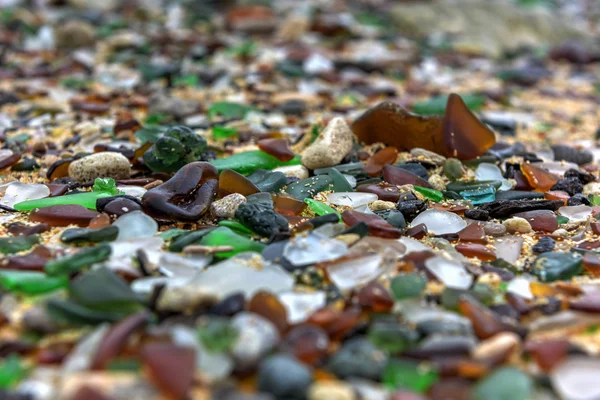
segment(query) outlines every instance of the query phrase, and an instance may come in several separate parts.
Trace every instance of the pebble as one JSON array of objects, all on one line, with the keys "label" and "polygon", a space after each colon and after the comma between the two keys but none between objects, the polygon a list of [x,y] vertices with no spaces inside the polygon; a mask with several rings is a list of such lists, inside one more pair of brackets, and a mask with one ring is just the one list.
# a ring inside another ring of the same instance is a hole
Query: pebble
[{"label": "pebble", "polygon": [[465,211],[464,216],[471,219],[479,221],[488,221],[489,219],[489,214],[487,211],[478,209],[470,209]]},{"label": "pebble", "polygon": [[128,179],[131,173],[129,160],[120,153],[112,152],[102,152],[87,156],[73,162],[69,166],[69,176],[77,181],[81,183],[88,183],[92,182],[97,178],[101,178],[110,177],[116,180],[121,179]]},{"label": "pebble", "polygon": [[327,365],[327,369],[336,375],[339,379],[354,378],[362,378],[376,381],[380,379],[387,361],[387,358],[384,352],[378,349],[372,344],[370,340],[361,338],[355,338],[345,342],[341,349],[331,357]]},{"label": "pebble", "polygon": [[237,329],[239,335],[231,350],[231,354],[239,365],[246,367],[253,367],[263,357],[271,351],[279,343],[280,339],[279,333],[276,327],[272,322],[257,314],[242,311],[236,314],[231,321],[232,326]]},{"label": "pebble", "polygon": [[583,186],[583,194],[586,196],[594,194],[600,194],[600,182],[591,182]]},{"label": "pebble", "polygon": [[309,400],[356,400],[356,395],[353,389],[349,386],[342,382],[336,381],[323,381],[321,382],[317,382],[312,385],[309,390],[308,397]]},{"label": "pebble", "polygon": [[513,233],[528,233],[533,229],[529,223],[526,219],[518,217],[513,217],[504,221],[503,224],[506,228],[508,232]]},{"label": "pebble", "polygon": [[429,177],[428,182],[433,188],[437,190],[442,191],[446,189],[446,185],[443,179],[440,175],[436,174],[433,174]]},{"label": "pebble", "polygon": [[443,156],[431,151],[421,148],[415,148],[410,151],[411,156],[419,158],[422,157],[426,160],[430,161],[439,166],[443,165],[447,158]]},{"label": "pebble", "polygon": [[532,251],[536,253],[538,253],[551,252],[554,248],[556,243],[552,238],[548,236],[543,236],[545,237],[540,238],[538,242],[532,247]]},{"label": "pebble", "polygon": [[221,218],[233,218],[235,215],[235,213],[239,206],[247,201],[246,197],[238,193],[233,193],[226,196],[221,199],[211,203],[210,208],[211,213],[216,217]]},{"label": "pebble", "polygon": [[391,210],[396,208],[396,204],[392,202],[388,201],[377,200],[375,201],[374,201],[368,205],[370,210],[374,211],[387,210]]},{"label": "pebble", "polygon": [[309,177],[309,171],[305,166],[301,165],[293,165],[291,166],[284,166],[273,169],[273,172],[281,172],[287,177],[292,177],[300,179],[305,179]]},{"label": "pebble", "polygon": [[90,24],[81,20],[68,20],[68,21],[57,26],[54,31],[56,46],[63,49],[73,49],[73,48],[90,46],[94,44],[96,35],[96,28]]},{"label": "pebble", "polygon": [[351,151],[353,142],[353,134],[348,125],[342,117],[336,117],[330,121],[328,125],[314,142],[302,152],[302,164],[307,168],[313,170],[313,169],[329,167],[340,163],[345,156]]},{"label": "pebble", "polygon": [[463,220],[460,216],[451,212],[433,209],[428,209],[417,216],[412,222],[412,226],[416,226],[423,223],[427,228],[428,232],[432,232],[437,235],[456,233],[463,229],[467,226],[467,222]]},{"label": "pebble", "polygon": [[312,371],[293,357],[289,355],[278,354],[267,359],[259,367],[257,386],[259,390],[273,395],[276,399],[280,400],[287,399],[292,400],[299,399],[297,400],[305,399],[307,394],[308,388],[312,381]]},{"label": "pebble", "polygon": [[486,235],[497,236],[503,236],[507,231],[507,227],[502,224],[494,222],[489,222],[484,225],[484,231]]}]

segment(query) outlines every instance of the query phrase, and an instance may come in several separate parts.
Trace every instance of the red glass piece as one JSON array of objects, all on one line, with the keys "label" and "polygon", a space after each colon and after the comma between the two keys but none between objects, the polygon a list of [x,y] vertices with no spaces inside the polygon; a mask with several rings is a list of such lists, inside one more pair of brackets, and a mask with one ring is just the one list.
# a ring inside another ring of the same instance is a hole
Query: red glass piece
[{"label": "red glass piece", "polygon": [[372,156],[368,160],[365,166],[365,170],[369,176],[379,176],[384,166],[389,164],[393,164],[396,160],[398,153],[397,148],[390,146],[378,151]]},{"label": "red glass piece", "polygon": [[350,227],[355,225],[360,222],[366,223],[369,228],[369,235],[387,238],[398,238],[402,235],[401,231],[390,224],[381,217],[374,214],[368,214],[352,210],[345,210],[342,215],[343,222]]},{"label": "red glass piece", "polygon": [[525,212],[517,213],[512,216],[526,219],[535,231],[553,232],[559,228],[556,214],[549,210],[534,210]]},{"label": "red glass piece", "polygon": [[141,312],[127,317],[112,327],[104,337],[95,355],[91,368],[94,369],[104,369],[109,362],[118,355],[121,350],[125,345],[131,334],[145,325],[148,320],[148,314],[145,312]]},{"label": "red glass piece", "polygon": [[190,347],[182,347],[169,343],[151,343],[145,345],[142,349],[140,355],[147,370],[153,381],[158,387],[164,395],[177,399],[186,399],[192,386],[194,373],[196,369],[196,354],[194,349]]},{"label": "red glass piece", "polygon": [[403,185],[408,184],[415,185],[428,188],[433,188],[429,183],[418,176],[402,168],[396,167],[389,165],[385,165],[383,168],[383,177],[385,181],[391,184],[398,185]]},{"label": "red glass piece", "polygon": [[464,242],[471,242],[485,244],[488,242],[483,227],[482,223],[471,223],[466,227],[458,233],[459,239]]},{"label": "red glass piece", "polygon": [[367,184],[359,185],[356,189],[357,192],[373,193],[378,195],[379,200],[386,201],[396,202],[399,200],[401,193],[397,186],[384,182],[375,184]]},{"label": "red glass piece", "polygon": [[37,222],[46,223],[51,226],[67,226],[73,224],[83,227],[87,227],[92,219],[100,213],[88,209],[79,205],[55,205],[33,210],[29,215],[30,221]]},{"label": "red glass piece", "polygon": [[288,141],[283,139],[260,139],[257,144],[260,150],[276,158],[281,161],[289,161],[294,158],[294,154],[289,145]]}]

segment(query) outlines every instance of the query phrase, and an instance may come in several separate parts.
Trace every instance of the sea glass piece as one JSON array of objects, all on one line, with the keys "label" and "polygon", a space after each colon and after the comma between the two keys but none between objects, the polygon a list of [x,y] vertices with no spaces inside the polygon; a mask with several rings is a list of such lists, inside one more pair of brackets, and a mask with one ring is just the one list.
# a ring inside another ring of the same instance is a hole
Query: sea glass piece
[{"label": "sea glass piece", "polygon": [[366,205],[374,201],[378,200],[378,195],[370,193],[350,192],[337,192],[335,193],[331,193],[327,195],[327,202],[334,205],[342,206],[346,206],[350,207],[355,208]]},{"label": "sea glass piece", "polygon": [[482,224],[477,222],[476,223],[472,223],[459,232],[458,231],[459,239],[463,242],[469,242],[485,244],[487,241],[486,235]]},{"label": "sea glass piece", "polygon": [[586,221],[592,214],[592,207],[584,205],[579,205],[575,206],[564,206],[559,208],[558,212],[563,216],[568,217],[570,222],[579,222]]},{"label": "sea glass piece", "polygon": [[475,175],[477,180],[481,181],[492,180],[497,180],[502,181],[502,186],[498,190],[503,192],[512,188],[512,183],[505,179],[500,169],[497,165],[489,163],[480,163],[477,167],[475,171]]},{"label": "sea glass piece", "polygon": [[305,235],[297,235],[294,239],[287,242],[282,255],[294,266],[301,266],[313,264],[319,262],[329,261],[343,256],[348,253],[348,247],[344,242],[334,239],[329,238],[317,232],[312,232]]},{"label": "sea glass piece", "polygon": [[558,229],[559,225],[556,214],[549,210],[533,210],[514,214],[513,216],[523,218],[527,220],[531,226],[533,230],[538,231],[542,231],[551,233]]},{"label": "sea glass piece", "polygon": [[418,393],[425,393],[433,384],[439,380],[439,375],[437,371],[433,366],[408,359],[391,359],[386,366],[384,371],[382,380],[384,385],[391,389],[404,389]]},{"label": "sea glass piece", "polygon": [[62,205],[55,205],[33,210],[29,215],[30,221],[35,222],[46,223],[51,226],[67,226],[73,224],[82,227],[87,227],[91,220],[100,214],[98,212],[90,210],[80,205],[72,204],[66,204]]},{"label": "sea glass piece", "polygon": [[547,252],[539,255],[536,259],[531,270],[531,273],[538,277],[543,282],[550,282],[558,280],[568,280],[582,272],[583,267],[582,256],[576,253],[554,252]]},{"label": "sea glass piece", "polygon": [[341,258],[337,260],[327,263],[325,267],[328,275],[332,282],[341,290],[350,290],[375,279],[384,272],[382,265],[383,257],[379,254],[370,254],[360,255],[356,257],[350,256]]},{"label": "sea glass piece", "polygon": [[0,204],[5,206],[14,208],[15,204],[20,203],[24,201],[41,199],[50,196],[50,190],[46,185],[40,184],[27,184],[19,182],[13,182],[8,185],[4,194],[0,200]]},{"label": "sea glass piece", "polygon": [[303,200],[309,207],[313,211],[318,215],[321,216],[325,215],[332,214],[338,215],[341,221],[341,214],[330,206],[326,204],[310,198],[307,198]]},{"label": "sea glass piece", "polygon": [[155,220],[141,211],[137,210],[120,216],[112,225],[119,228],[117,240],[127,240],[141,238],[152,237],[158,230],[158,225]]},{"label": "sea glass piece", "polygon": [[473,281],[473,277],[468,273],[463,265],[455,261],[449,260],[442,257],[433,257],[425,260],[425,266],[427,270],[437,277],[446,287],[458,289],[468,289],[471,285]]},{"label": "sea glass piece", "polygon": [[415,185],[427,188],[433,188],[428,182],[424,180],[420,177],[405,169],[389,165],[385,165],[383,168],[383,179],[387,182],[391,184],[398,185],[404,185],[408,184]]},{"label": "sea glass piece", "polygon": [[219,176],[218,197],[222,198],[233,193],[238,193],[247,196],[261,191],[252,181],[240,174],[230,169],[226,169],[221,172]]},{"label": "sea glass piece", "polygon": [[118,226],[108,226],[99,229],[79,228],[74,228],[63,231],[60,238],[63,243],[66,243],[78,245],[90,243],[98,243],[106,241],[112,241],[117,238],[119,231]]},{"label": "sea glass piece", "polygon": [[293,325],[301,323],[307,320],[312,313],[326,305],[326,293],[322,291],[317,291],[308,293],[294,292],[288,292],[280,293],[278,297],[280,302],[285,306],[287,313],[287,320],[290,325]]},{"label": "sea glass piece", "polygon": [[285,190],[286,193],[301,200],[314,197],[317,193],[331,190],[333,186],[333,181],[331,177],[327,175],[318,175],[316,176],[300,180],[288,186]]},{"label": "sea glass piece", "polygon": [[383,102],[365,112],[352,125],[352,130],[359,140],[368,144],[382,142],[401,151],[409,151],[416,147],[423,148],[441,154],[446,154],[446,148],[443,141],[442,130],[442,118],[435,116],[422,116],[411,113],[397,104],[390,102]]},{"label": "sea glass piece", "polygon": [[101,244],[96,246],[85,248],[73,254],[55,259],[48,262],[45,266],[45,272],[51,276],[74,273],[89,265],[107,260],[110,256],[112,251],[111,246],[107,244]]},{"label": "sea glass piece", "polygon": [[259,150],[255,150],[234,154],[225,158],[215,160],[211,162],[218,171],[222,171],[225,169],[231,169],[243,175],[247,175],[258,169],[264,169],[271,170],[277,167],[302,164],[299,156],[295,156],[290,161],[281,161],[271,155]]},{"label": "sea glass piece", "polygon": [[0,170],[2,170],[11,166],[15,164],[20,160],[21,156],[21,154],[12,150],[8,149],[0,149]]},{"label": "sea glass piece", "polygon": [[470,190],[465,190],[460,192],[461,197],[466,200],[469,200],[473,205],[477,205],[494,201],[496,197],[496,191],[494,187],[490,185],[482,186],[482,187]]},{"label": "sea glass piece", "polygon": [[462,296],[459,298],[458,307],[459,311],[467,318],[471,321],[474,332],[480,339],[488,339],[503,331],[509,330],[507,325],[501,319],[499,315],[493,312],[483,305],[474,299],[468,296]]},{"label": "sea glass piece", "polygon": [[287,317],[287,310],[285,307],[274,294],[266,291],[257,291],[248,302],[247,307],[248,311],[261,316],[270,321],[278,330],[281,333],[285,332],[288,328]]},{"label": "sea glass piece", "polygon": [[327,355],[330,342],[328,335],[322,328],[312,325],[300,325],[292,329],[283,340],[281,347],[283,351],[293,354],[299,360],[310,365],[315,365],[325,358]]},{"label": "sea glass piece", "polygon": [[502,367],[494,371],[474,385],[473,391],[470,398],[475,400],[492,399],[496,400],[505,399],[527,399],[534,398],[534,384],[531,378],[525,372],[513,367]]},{"label": "sea glass piece", "polygon": [[437,190],[419,186],[414,185],[413,188],[415,191],[421,194],[426,198],[430,200],[432,200],[436,202],[440,202],[443,198],[443,193]]},{"label": "sea glass piece", "polygon": [[29,211],[38,208],[60,205],[79,205],[92,210],[96,210],[96,200],[100,198],[110,197],[112,194],[108,192],[90,192],[86,193],[82,193],[46,198],[42,198],[35,200],[28,200],[14,204],[14,208],[20,211]]},{"label": "sea glass piece", "polygon": [[454,93],[449,95],[443,122],[443,140],[445,148],[445,152],[438,152],[462,160],[473,159],[481,155],[495,144],[495,134],[472,113],[465,104],[461,97]]},{"label": "sea glass piece", "polygon": [[259,149],[283,162],[289,161],[293,159],[295,155],[289,146],[289,142],[284,139],[262,139],[257,142]]},{"label": "sea glass piece", "polygon": [[187,398],[192,386],[196,364],[196,353],[193,348],[179,346],[169,343],[150,343],[145,345],[141,350],[141,357],[148,372],[163,394],[168,397],[180,399]]},{"label": "sea glass piece", "polygon": [[600,397],[600,381],[599,383],[597,372],[600,367],[600,360],[594,357],[577,356],[573,355],[568,358],[554,369],[550,374],[550,379],[553,387],[562,399],[592,400]]},{"label": "sea glass piece", "polygon": [[192,162],[179,169],[170,180],[146,192],[142,199],[144,211],[152,217],[165,217],[181,221],[197,220],[208,210],[209,206],[215,195],[217,188],[217,171],[211,164],[204,162]]},{"label": "sea glass piece", "polygon": [[247,179],[253,183],[257,187],[259,191],[264,192],[268,192],[275,193],[280,191],[283,187],[287,185],[288,181],[287,176],[283,172],[279,171],[271,171],[263,169],[258,169],[249,175],[247,175]]},{"label": "sea glass piece", "polygon": [[199,244],[206,246],[230,246],[234,248],[234,250],[215,254],[219,258],[225,258],[230,257],[242,252],[251,251],[259,253],[264,249],[265,245],[259,242],[250,239],[244,236],[237,234],[230,229],[225,227],[218,227],[202,237]]},{"label": "sea glass piece", "polygon": [[397,185],[393,185],[386,182],[383,182],[375,184],[365,184],[359,185],[356,189],[357,192],[361,192],[372,193],[377,195],[379,200],[397,202],[400,198],[401,194],[400,190]]},{"label": "sea glass piece", "polygon": [[496,259],[496,254],[493,249],[488,248],[484,245],[477,243],[460,243],[455,246],[455,248],[457,251],[465,256],[465,257],[476,258],[483,261],[491,261]]},{"label": "sea glass piece", "polygon": [[494,239],[494,246],[496,250],[496,258],[502,259],[510,263],[513,263],[517,261],[521,254],[522,248],[523,248],[524,238],[517,236],[507,236],[509,235],[500,237]]},{"label": "sea glass piece", "polygon": [[385,238],[398,238],[402,235],[402,231],[392,225],[383,218],[373,213],[360,212],[356,210],[347,210],[342,213],[343,222],[350,227],[351,227],[363,221],[368,226],[370,235]]},{"label": "sea glass piece", "polygon": [[291,196],[284,194],[278,194],[272,196],[275,211],[283,215],[292,215],[296,216],[299,215],[306,209],[307,205],[306,203]]},{"label": "sea glass piece", "polygon": [[0,238],[0,254],[12,254],[28,250],[37,244],[41,241],[41,236],[37,234],[27,236],[5,237]]},{"label": "sea glass piece", "polygon": [[66,276],[49,277],[45,273],[33,271],[23,271],[1,270],[0,273],[0,285],[8,291],[30,295],[44,294],[62,288],[66,288],[68,284],[68,277]]},{"label": "sea glass piece", "polygon": [[529,163],[523,163],[521,166],[521,171],[525,176],[529,184],[535,189],[539,191],[544,192],[548,191],[560,180],[557,176],[551,173],[544,169]]},{"label": "sea glass piece", "polygon": [[366,161],[365,170],[369,176],[379,176],[385,165],[394,164],[396,160],[398,154],[398,150],[393,146],[389,146],[377,152]]},{"label": "sea glass piece", "polygon": [[451,212],[433,209],[428,209],[417,216],[412,222],[412,226],[416,226],[420,224],[424,224],[429,232],[432,232],[437,235],[456,233],[467,227],[467,222],[462,219],[461,217],[456,214]]}]

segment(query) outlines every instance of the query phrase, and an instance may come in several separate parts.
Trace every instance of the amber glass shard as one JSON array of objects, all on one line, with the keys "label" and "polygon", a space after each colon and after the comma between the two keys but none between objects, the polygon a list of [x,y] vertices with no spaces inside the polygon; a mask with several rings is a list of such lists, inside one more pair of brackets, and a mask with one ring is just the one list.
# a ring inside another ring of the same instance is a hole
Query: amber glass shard
[{"label": "amber glass shard", "polygon": [[284,351],[292,353],[301,361],[307,364],[315,365],[326,357],[329,347],[329,338],[326,332],[320,327],[312,325],[302,325],[292,329],[287,335],[283,341],[281,346]]},{"label": "amber glass shard", "polygon": [[388,164],[393,164],[397,158],[398,152],[395,147],[390,146],[383,149],[377,152],[372,156],[368,160],[365,166],[365,170],[369,176],[378,176],[381,172],[384,166]]},{"label": "amber glass shard", "polygon": [[549,191],[544,193],[544,198],[548,200],[558,200],[563,201],[564,205],[566,206],[570,196],[567,192],[561,191]]},{"label": "amber glass shard", "polygon": [[219,177],[218,196],[221,198],[233,193],[238,193],[247,196],[261,191],[256,186],[256,185],[242,175],[232,170],[227,169],[222,171]]},{"label": "amber glass shard", "polygon": [[257,144],[260,150],[276,158],[281,161],[289,161],[294,157],[294,152],[290,149],[288,141],[283,139],[260,139]]},{"label": "amber glass shard", "polygon": [[538,191],[546,192],[550,190],[554,184],[558,182],[559,178],[555,175],[551,173],[546,170],[531,164],[525,163],[521,165],[521,170],[525,176],[528,182],[532,187]]},{"label": "amber glass shard", "polygon": [[126,343],[131,334],[144,326],[148,319],[148,315],[145,311],[140,313],[134,314],[124,319],[120,322],[113,326],[103,339],[92,363],[92,369],[104,369],[109,361],[110,361],[117,356]]},{"label": "amber glass shard", "polygon": [[383,168],[383,177],[386,182],[396,185],[402,185],[409,184],[429,188],[433,187],[426,181],[415,174],[402,168],[396,167],[389,165],[385,165]]},{"label": "amber glass shard", "polygon": [[359,305],[365,309],[376,312],[389,312],[392,308],[394,304],[394,300],[387,288],[378,282],[370,282],[359,290],[357,297]]},{"label": "amber glass shard", "polygon": [[487,243],[487,240],[483,226],[481,223],[472,223],[466,227],[458,233],[459,239],[464,242],[471,242],[484,244]]},{"label": "amber glass shard", "polygon": [[383,102],[362,114],[352,125],[352,130],[359,140],[368,144],[381,142],[394,147],[401,151],[408,151],[416,147],[423,148],[441,154],[447,154],[442,137],[442,118],[437,116],[422,116],[411,113],[399,105],[391,102]]},{"label": "amber glass shard", "polygon": [[281,333],[285,332],[288,326],[287,319],[287,311],[286,309],[276,296],[268,292],[260,291],[254,295],[248,304],[248,311],[253,312],[264,317],[273,323]]},{"label": "amber glass shard", "polygon": [[195,349],[191,347],[181,347],[168,343],[152,343],[144,346],[141,352],[141,357],[146,368],[153,381],[167,398],[182,399],[188,398],[188,394],[193,382],[194,371],[196,370],[196,358]]},{"label": "amber glass shard", "polygon": [[62,159],[55,162],[48,168],[47,174],[47,178],[51,181],[64,177],[67,177],[70,164],[74,160],[71,158],[66,159]]},{"label": "amber glass shard", "polygon": [[481,244],[475,243],[460,243],[455,246],[456,250],[462,254],[467,257],[473,257],[483,261],[491,261],[496,259],[496,255],[494,251]]},{"label": "amber glass shard", "polygon": [[495,144],[495,134],[473,114],[465,104],[461,97],[453,93],[449,95],[443,122],[443,139],[446,150],[446,154],[459,159],[464,160],[472,159],[482,155]]},{"label": "amber glass shard", "polygon": [[271,195],[274,203],[274,208],[277,213],[285,215],[296,216],[300,215],[308,206],[305,202],[297,199],[291,196],[283,194],[276,195]]},{"label": "amber glass shard", "polygon": [[481,339],[487,339],[500,332],[508,330],[506,324],[504,324],[499,316],[476,301],[468,297],[463,296],[459,299],[458,308],[463,315],[471,321],[475,334]]}]

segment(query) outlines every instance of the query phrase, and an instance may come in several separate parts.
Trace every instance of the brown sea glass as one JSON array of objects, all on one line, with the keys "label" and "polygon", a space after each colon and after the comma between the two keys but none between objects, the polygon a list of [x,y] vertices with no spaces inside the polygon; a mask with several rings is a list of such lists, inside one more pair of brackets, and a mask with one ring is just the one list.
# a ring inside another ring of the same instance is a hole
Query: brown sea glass
[{"label": "brown sea glass", "polygon": [[381,142],[394,147],[401,151],[409,151],[413,148],[418,147],[433,151],[439,154],[446,154],[446,148],[443,141],[442,130],[443,125],[441,116],[422,116],[411,113],[399,105],[391,102],[383,102],[362,114],[352,125],[352,130],[361,142],[369,144]]},{"label": "brown sea glass", "polygon": [[419,240],[426,236],[428,232],[426,225],[422,223],[409,228],[406,231],[406,236],[412,237],[413,238]]},{"label": "brown sea glass", "polygon": [[369,283],[361,288],[356,296],[359,304],[363,309],[376,312],[387,312],[391,310],[394,304],[394,300],[387,288],[378,282],[374,281]]},{"label": "brown sea glass", "polygon": [[369,176],[379,176],[384,166],[389,164],[393,164],[397,158],[398,152],[395,147],[389,146],[377,152],[366,161],[365,170]]},{"label": "brown sea glass", "polygon": [[555,175],[542,168],[536,166],[532,164],[524,163],[521,166],[521,170],[525,176],[530,185],[537,191],[545,192],[548,191],[558,182],[559,178]]},{"label": "brown sea glass", "polygon": [[283,194],[272,195],[275,211],[280,214],[284,215],[297,216],[301,214],[308,206],[306,203],[291,196]]},{"label": "brown sea glass", "polygon": [[267,154],[271,155],[279,160],[284,162],[289,161],[294,158],[294,154],[289,145],[288,141],[283,139],[260,139],[257,143],[259,149]]},{"label": "brown sea glass", "polygon": [[506,324],[504,324],[499,316],[475,300],[466,296],[463,296],[459,299],[458,306],[459,311],[467,318],[471,321],[474,332],[480,339],[487,339],[500,332],[507,330]]},{"label": "brown sea glass", "polygon": [[569,305],[570,309],[592,313],[600,313],[600,293],[596,292],[593,292],[586,294],[579,298],[571,301]]},{"label": "brown sea glass", "polygon": [[403,185],[408,184],[415,185],[428,188],[433,188],[428,182],[416,175],[402,168],[396,167],[389,165],[385,165],[383,168],[383,177],[385,181],[391,184],[398,185]]},{"label": "brown sea glass", "polygon": [[100,213],[88,209],[79,205],[55,205],[38,209],[34,209],[29,215],[30,221],[35,222],[45,223],[51,226],[67,226],[73,224],[83,227],[87,227],[92,219]]},{"label": "brown sea glass", "polygon": [[263,291],[259,291],[251,298],[248,304],[248,311],[255,313],[262,316],[272,322],[279,331],[281,333],[285,332],[288,328],[287,317],[287,311],[284,305],[280,302],[276,296],[269,292]]},{"label": "brown sea glass", "polygon": [[495,134],[473,114],[465,104],[461,97],[453,93],[449,95],[444,117],[443,122],[443,140],[447,155],[463,160],[473,159],[483,154],[495,144]]},{"label": "brown sea glass", "polygon": [[591,275],[596,278],[600,278],[600,256],[592,252],[586,252],[583,259],[583,264],[585,271]]},{"label": "brown sea glass", "polygon": [[568,199],[569,201],[570,196],[567,192],[561,191],[549,191],[544,193],[544,198],[548,200],[558,200],[563,201],[564,205],[567,205]]},{"label": "brown sea glass", "polygon": [[516,184],[514,188],[516,190],[529,191],[533,190],[533,188],[529,183],[525,175],[520,171],[515,171],[513,175],[513,179],[515,180]]},{"label": "brown sea glass", "polygon": [[396,202],[399,200],[401,193],[397,186],[384,182],[374,184],[367,184],[359,185],[356,189],[356,191],[361,192],[373,193],[378,195],[379,200]]},{"label": "brown sea glass", "polygon": [[52,181],[63,177],[67,177],[70,164],[73,160],[73,158],[69,158],[65,159],[62,159],[55,162],[49,167],[46,175],[49,180]]},{"label": "brown sea glass", "polygon": [[515,214],[512,216],[523,218],[527,220],[531,226],[533,230],[537,231],[552,232],[558,229],[558,222],[557,217],[555,213],[549,210],[534,210]]},{"label": "brown sea glass", "polygon": [[542,371],[549,372],[564,359],[567,355],[568,350],[570,346],[568,340],[560,338],[555,339],[549,339],[541,341],[527,342],[525,345],[525,351],[529,353]]},{"label": "brown sea glass", "polygon": [[398,238],[402,235],[401,231],[390,224],[381,217],[374,214],[368,214],[352,210],[347,210],[343,212],[342,217],[343,222],[350,227],[362,222],[366,223],[369,228],[369,235],[387,238]]},{"label": "brown sea glass", "polygon": [[188,394],[193,382],[194,372],[196,369],[196,351],[191,347],[183,347],[168,343],[148,343],[141,350],[141,357],[148,373],[152,381],[167,398],[182,399],[188,398]]},{"label": "brown sea glass", "polygon": [[462,230],[458,232],[459,239],[463,242],[471,242],[475,243],[486,244],[487,240],[485,232],[481,223],[471,223],[466,227]]},{"label": "brown sea glass", "polygon": [[35,271],[43,271],[45,265],[52,257],[52,253],[47,247],[40,245],[35,247],[32,251],[24,255],[16,255],[5,257],[0,260],[0,269]]},{"label": "brown sea glass", "polygon": [[183,167],[168,181],[146,192],[141,200],[145,212],[157,218],[165,218],[183,221],[196,221],[206,212],[216,193],[218,184],[217,178],[218,174],[216,168],[207,162],[192,162]]},{"label": "brown sea glass", "polygon": [[64,195],[68,190],[68,185],[64,184],[46,184],[50,191],[50,193],[49,197],[55,197]]},{"label": "brown sea glass", "polygon": [[476,258],[483,261],[492,261],[496,259],[496,255],[494,250],[487,248],[485,245],[477,243],[460,243],[455,246],[455,249],[466,257]]},{"label": "brown sea glass", "polygon": [[91,368],[96,370],[105,368],[108,362],[117,356],[125,345],[131,334],[144,327],[148,320],[149,315],[145,312],[141,312],[129,316],[113,326],[103,338],[92,362]]},{"label": "brown sea glass", "polygon": [[[2,170],[11,166],[17,163],[20,159],[22,154],[8,150],[0,159],[0,170]],[[10,151],[11,153],[8,152]]]},{"label": "brown sea glass", "polygon": [[591,222],[590,224],[590,228],[593,234],[596,235],[600,235],[600,222]]},{"label": "brown sea glass", "polygon": [[111,225],[111,220],[109,216],[107,214],[101,213],[95,217],[91,220],[88,226],[88,228],[95,229],[97,229],[105,227]]},{"label": "brown sea glass", "polygon": [[27,236],[35,234],[38,234],[49,231],[52,228],[47,224],[42,224],[28,225],[19,222],[8,224],[7,231],[15,236]]},{"label": "brown sea glass", "polygon": [[329,338],[326,332],[320,327],[312,325],[302,325],[294,328],[287,334],[282,343],[281,347],[283,351],[291,353],[299,360],[310,365],[316,365],[327,356],[329,345]]},{"label": "brown sea glass", "polygon": [[260,192],[260,191],[256,185],[244,176],[232,170],[224,169],[219,176],[218,197],[222,198],[233,193],[238,193],[244,196],[248,196],[252,194]]}]

